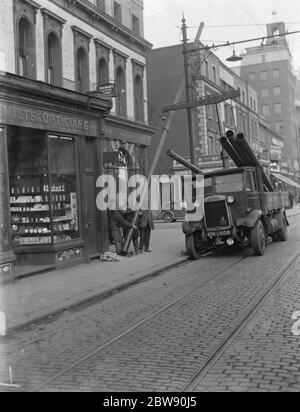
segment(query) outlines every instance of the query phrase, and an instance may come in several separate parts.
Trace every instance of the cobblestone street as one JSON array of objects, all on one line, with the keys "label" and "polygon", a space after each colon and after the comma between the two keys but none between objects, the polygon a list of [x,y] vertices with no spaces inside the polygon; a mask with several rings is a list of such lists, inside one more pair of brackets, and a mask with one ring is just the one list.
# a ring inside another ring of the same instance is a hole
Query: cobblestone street
[{"label": "cobblestone street", "polygon": [[[1,382],[8,382],[8,370],[11,365],[15,384],[21,388],[2,387],[1,390],[39,391],[181,391],[189,388],[189,384],[194,378],[193,391],[277,390],[300,391],[299,358],[299,336],[294,336],[291,329],[295,321],[291,320],[293,313],[299,311],[299,267],[300,215],[290,218],[291,223],[289,239],[286,243],[271,243],[263,257],[254,257],[251,249],[241,249],[233,253],[217,253],[193,262],[188,262],[150,279],[132,286],[101,301],[76,307],[60,316],[13,332],[1,340]],[[227,341],[241,323],[280,276],[282,280],[237,334]]]}]

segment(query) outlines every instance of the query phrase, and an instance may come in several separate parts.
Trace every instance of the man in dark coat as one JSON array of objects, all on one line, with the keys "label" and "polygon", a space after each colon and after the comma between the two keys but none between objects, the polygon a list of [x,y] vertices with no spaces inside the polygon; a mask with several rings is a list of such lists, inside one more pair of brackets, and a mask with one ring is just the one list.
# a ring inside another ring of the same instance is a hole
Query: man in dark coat
[{"label": "man in dark coat", "polygon": [[116,253],[120,255],[123,247],[123,236],[121,228],[123,227],[126,228],[131,228],[133,227],[131,223],[124,219],[120,212],[116,210],[110,210],[108,211],[109,223],[109,228],[111,236],[116,248]]},{"label": "man in dark coat", "polygon": [[154,230],[154,223],[152,213],[151,211],[144,210],[140,212],[139,222],[140,236],[140,243],[139,248],[141,253],[144,249],[147,252],[152,252],[149,248],[150,244],[151,230]]},{"label": "man in dark coat", "polygon": [[[136,226],[133,230],[132,235],[132,240],[135,252],[135,254],[138,254],[139,252],[139,240],[140,232],[138,226],[139,216],[136,222]],[[131,223],[135,212],[129,209],[124,213],[124,217],[127,222]],[[130,229],[124,226],[123,233],[124,243]]]}]

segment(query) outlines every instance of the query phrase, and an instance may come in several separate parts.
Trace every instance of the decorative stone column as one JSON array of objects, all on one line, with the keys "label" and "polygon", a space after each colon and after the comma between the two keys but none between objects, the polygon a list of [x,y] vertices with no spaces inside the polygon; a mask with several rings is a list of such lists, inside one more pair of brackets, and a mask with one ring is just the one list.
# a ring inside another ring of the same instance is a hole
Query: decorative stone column
[{"label": "decorative stone column", "polygon": [[0,126],[0,281],[11,278],[12,274],[12,263],[15,259],[11,246],[10,223],[10,213],[9,182],[8,167],[7,144],[6,128]]}]

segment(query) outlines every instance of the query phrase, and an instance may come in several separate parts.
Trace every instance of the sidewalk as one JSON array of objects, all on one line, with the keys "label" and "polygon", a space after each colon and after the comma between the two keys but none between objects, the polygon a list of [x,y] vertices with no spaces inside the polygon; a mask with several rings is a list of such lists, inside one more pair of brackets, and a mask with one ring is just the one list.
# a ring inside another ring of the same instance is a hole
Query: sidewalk
[{"label": "sidewalk", "polygon": [[89,264],[83,264],[66,269],[53,271],[30,277],[17,280],[13,283],[0,285],[0,310],[5,314],[7,331],[36,320],[52,315],[79,303],[110,293],[115,289],[123,287],[164,269],[185,261],[188,258],[180,253],[185,250],[184,237],[180,228],[164,229],[163,225],[156,225],[157,229],[152,232],[151,243],[152,253],[145,253],[123,259],[119,262],[101,262],[97,259]]}]

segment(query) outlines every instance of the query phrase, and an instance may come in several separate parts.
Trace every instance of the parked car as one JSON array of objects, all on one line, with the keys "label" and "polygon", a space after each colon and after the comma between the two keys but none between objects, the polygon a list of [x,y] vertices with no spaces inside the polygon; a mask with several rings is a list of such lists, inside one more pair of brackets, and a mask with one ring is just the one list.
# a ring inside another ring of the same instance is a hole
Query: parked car
[{"label": "parked car", "polygon": [[177,220],[181,220],[185,218],[186,210],[183,203],[181,202],[175,202],[171,201],[173,202],[167,202],[162,205],[162,207],[161,211],[157,214],[157,219],[163,219],[165,223],[167,223],[172,222]]}]

